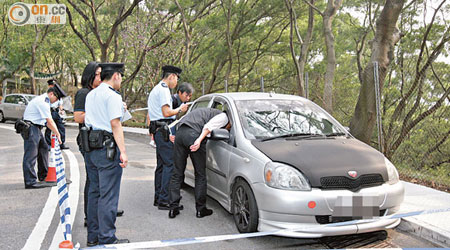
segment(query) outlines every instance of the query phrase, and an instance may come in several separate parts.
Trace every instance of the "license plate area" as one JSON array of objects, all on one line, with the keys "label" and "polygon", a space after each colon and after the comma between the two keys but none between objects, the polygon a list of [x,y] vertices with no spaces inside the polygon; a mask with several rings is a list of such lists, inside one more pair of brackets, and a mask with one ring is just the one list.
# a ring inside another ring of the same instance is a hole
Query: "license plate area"
[{"label": "license plate area", "polygon": [[354,195],[350,196],[338,196],[335,205],[331,218],[331,222],[340,222],[352,220],[367,219],[371,219],[380,216],[380,209],[377,202],[378,198],[378,195]]}]

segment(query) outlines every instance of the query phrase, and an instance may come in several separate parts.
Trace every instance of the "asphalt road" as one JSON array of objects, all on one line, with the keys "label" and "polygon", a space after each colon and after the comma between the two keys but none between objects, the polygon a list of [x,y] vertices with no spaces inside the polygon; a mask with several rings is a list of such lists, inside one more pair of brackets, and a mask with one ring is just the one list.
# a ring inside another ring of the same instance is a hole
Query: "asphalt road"
[{"label": "asphalt road", "polygon": [[[228,213],[213,199],[208,198],[208,206],[214,210],[214,215],[199,219],[195,217],[195,202],[192,188],[186,186],[182,191],[184,210],[174,219],[168,219],[168,211],[160,211],[152,205],[154,191],[153,180],[155,164],[155,151],[149,144],[149,138],[141,135],[126,134],[126,145],[129,158],[129,166],[123,171],[119,208],[125,210],[124,216],[116,218],[117,238],[127,238],[132,242],[179,239],[203,236],[210,236],[237,233],[232,216]],[[13,123],[0,124],[0,249],[23,249],[25,245],[28,249],[49,249],[61,236],[57,229],[59,222],[59,211],[56,204],[47,204],[51,188],[32,190],[24,189],[22,168],[23,148],[23,139],[13,131]],[[370,234],[333,237],[318,239],[300,239],[271,236],[188,245],[172,247],[165,249],[197,249],[201,247],[205,249],[301,249],[356,248],[396,248],[416,247],[427,248],[436,246],[428,242],[395,229]],[[85,171],[83,159],[78,150],[75,139],[78,132],[77,128],[68,128],[66,143],[71,149],[63,151],[67,172],[69,164],[72,172],[79,170],[79,181],[73,178],[73,183],[68,188],[78,188],[79,197],[78,201],[70,201],[78,207],[72,213],[73,219],[73,243],[79,243],[83,248],[86,244],[86,229],[83,225],[83,191],[85,179]],[[69,156],[74,155],[78,163],[73,166]],[[45,204],[51,208],[43,211]]]}]

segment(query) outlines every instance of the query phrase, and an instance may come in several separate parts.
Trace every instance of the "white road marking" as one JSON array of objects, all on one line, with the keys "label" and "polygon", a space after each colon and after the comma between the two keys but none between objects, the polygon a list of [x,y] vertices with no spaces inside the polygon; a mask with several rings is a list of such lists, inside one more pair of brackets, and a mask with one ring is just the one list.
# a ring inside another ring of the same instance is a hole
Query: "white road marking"
[{"label": "white road marking", "polygon": [[[73,223],[75,218],[78,205],[79,196],[80,176],[79,167],[78,162],[74,154],[69,150],[62,150],[66,155],[69,159],[70,179],[73,182],[69,186],[69,195],[70,217],[70,222],[72,226],[72,232],[73,230]],[[60,220],[58,220],[58,227],[54,235],[53,239],[49,248],[51,250],[55,249],[59,249],[59,245],[64,239],[62,224],[61,225]],[[66,173],[67,175],[67,170]]]},{"label": "white road marking", "polygon": [[15,132],[15,129],[12,127],[4,125],[0,125],[0,128],[7,129]]}]

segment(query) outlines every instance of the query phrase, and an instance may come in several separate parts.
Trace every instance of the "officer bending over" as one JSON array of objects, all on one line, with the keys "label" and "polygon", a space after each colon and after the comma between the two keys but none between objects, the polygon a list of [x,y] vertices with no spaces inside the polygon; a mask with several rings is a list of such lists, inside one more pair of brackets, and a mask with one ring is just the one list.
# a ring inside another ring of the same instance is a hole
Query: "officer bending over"
[{"label": "officer bending over", "polygon": [[127,167],[128,159],[125,147],[123,131],[121,121],[125,110],[119,92],[122,80],[123,69],[124,63],[101,63],[101,79],[102,83],[96,88],[90,91],[86,98],[85,111],[85,123],[87,127],[91,129],[86,137],[82,135],[83,145],[87,144],[83,138],[89,137],[85,156],[90,184],[88,196],[87,228],[88,232],[87,246],[93,246],[100,244],[108,244],[129,243],[127,239],[117,239],[115,235],[116,229],[115,225],[120,189],[120,185],[122,174],[122,168]]},{"label": "officer bending over", "polygon": [[154,183],[155,187],[154,206],[158,206],[158,209],[163,210],[169,210],[169,196],[168,189],[173,167],[173,143],[169,139],[169,130],[167,125],[174,121],[177,114],[186,111],[189,105],[181,104],[179,108],[173,109],[172,104],[172,100],[170,90],[177,86],[178,78],[182,71],[180,68],[172,66],[162,66],[163,74],[163,78],[158,85],[155,86],[150,93],[148,99],[148,113],[150,120],[150,134],[153,134],[157,149],[156,148],[157,158],[157,166],[155,170],[155,176]]},{"label": "officer bending over", "polygon": [[50,104],[56,102],[61,98],[66,96],[65,92],[61,89],[59,85],[55,83],[54,87],[49,88],[46,93],[34,98],[27,106],[24,113],[24,119],[25,123],[21,130],[21,134],[24,140],[23,174],[26,189],[31,189],[47,187],[50,186],[43,183],[37,183],[37,177],[34,168],[37,159],[38,163],[38,175],[39,181],[44,181],[47,175],[48,167],[48,146],[41,131],[45,124],[57,137],[59,142],[61,143],[61,137],[56,125],[52,118],[50,111]]},{"label": "officer bending over", "polygon": [[174,156],[175,167],[170,182],[170,205],[169,218],[174,218],[179,214],[181,197],[180,192],[181,185],[184,179],[184,173],[186,166],[188,155],[192,159],[195,172],[195,187],[196,217],[200,218],[211,215],[214,211],[206,207],[207,184],[206,173],[206,142],[205,138],[210,135],[212,130],[224,127],[229,129],[231,125],[226,114],[218,109],[208,108],[200,108],[192,111],[183,117],[178,124],[179,128],[175,139]]}]

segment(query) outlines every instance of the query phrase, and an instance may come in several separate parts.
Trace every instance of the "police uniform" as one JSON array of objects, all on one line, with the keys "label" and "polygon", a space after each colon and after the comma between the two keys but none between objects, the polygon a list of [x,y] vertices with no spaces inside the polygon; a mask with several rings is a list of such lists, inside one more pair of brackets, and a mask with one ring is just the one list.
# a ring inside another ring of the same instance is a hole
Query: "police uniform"
[{"label": "police uniform", "polygon": [[[24,176],[25,188],[37,188],[44,186],[37,186],[37,178],[41,181],[46,179],[48,168],[48,146],[42,133],[41,130],[46,124],[46,119],[51,118],[50,107],[50,100],[47,93],[45,93],[33,99],[27,106],[24,113],[24,121],[29,124],[28,137],[26,137],[22,134],[24,141],[23,173]],[[64,97],[65,95],[64,91],[56,84],[54,88],[59,98]],[[37,159],[38,163],[38,175],[37,177],[34,168]]]},{"label": "police uniform", "polygon": [[[111,120],[119,118],[121,121],[125,111],[120,93],[113,89],[109,84],[102,82],[98,87],[90,91],[86,98],[85,112],[85,123],[87,127],[91,129],[89,140],[91,140],[93,133],[102,134],[103,138],[98,149],[91,149],[91,151],[85,153],[85,162],[87,167],[90,184],[88,198],[88,211],[87,215],[88,231],[88,246],[98,244],[107,244],[116,243],[118,240],[115,235],[116,229],[115,225],[120,189],[120,184],[123,170],[120,164],[120,152],[116,144],[114,148],[115,153],[111,160],[107,158],[108,147],[104,145],[107,140],[114,140],[111,124]],[[101,63],[102,72],[111,71],[123,73],[123,63]]]},{"label": "police uniform", "polygon": [[[51,114],[52,118],[54,121],[61,136],[61,140],[62,144],[60,145],[61,149],[67,149],[65,145],[64,146],[65,140],[65,128],[63,122],[63,120],[59,114],[59,107],[64,103],[61,99],[51,104],[50,105]],[[48,145],[51,145],[51,131],[48,127],[45,131],[45,138]],[[49,85],[57,83],[55,82],[57,81],[53,79],[48,81]]]},{"label": "police uniform", "polygon": [[[155,189],[154,206],[158,206],[159,209],[169,209],[169,191],[168,193],[169,184],[173,168],[173,143],[169,141],[165,141],[161,126],[164,124],[169,124],[175,120],[175,116],[168,117],[164,117],[162,111],[162,107],[167,105],[173,110],[171,93],[169,87],[165,82],[161,81],[151,91],[148,98],[148,112],[150,119],[151,127],[154,123],[157,128],[153,133],[156,146],[157,162],[157,166],[155,170],[154,183]],[[163,72],[179,74],[181,73],[181,69],[171,66],[167,66],[163,67]]]}]

